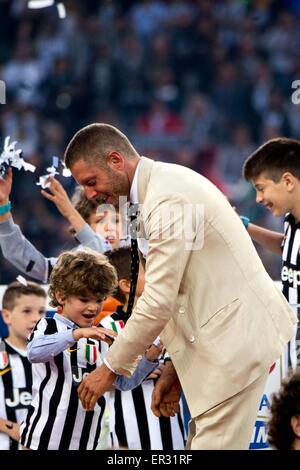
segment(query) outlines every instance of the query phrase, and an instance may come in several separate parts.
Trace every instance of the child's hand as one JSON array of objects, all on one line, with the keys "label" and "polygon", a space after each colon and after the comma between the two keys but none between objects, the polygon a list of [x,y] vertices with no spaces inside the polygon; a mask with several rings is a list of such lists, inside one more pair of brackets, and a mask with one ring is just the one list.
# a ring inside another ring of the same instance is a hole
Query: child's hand
[{"label": "child's hand", "polygon": [[60,182],[53,177],[49,176],[46,182],[50,182],[50,186],[47,191],[43,190],[41,192],[43,196],[54,203],[59,211],[69,222],[77,234],[86,224],[85,220],[81,216],[78,211],[74,208],[66,192]]},{"label": "child's hand", "polygon": [[4,177],[0,178],[0,205],[4,205],[9,201],[9,197],[11,192],[12,182],[12,168],[9,167],[7,173]]},{"label": "child's hand", "polygon": [[60,182],[53,177],[49,176],[46,183],[50,183],[50,188],[49,186],[48,191],[44,190],[41,191],[42,195],[46,198],[51,201],[55,204],[57,208],[64,217],[68,218],[70,214],[74,211],[72,204],[66,192]]},{"label": "child's hand", "polygon": [[159,378],[161,376],[163,368],[165,367],[164,364],[159,364],[159,366],[146,377],[146,380],[155,379]]},{"label": "child's hand", "polygon": [[92,326],[93,327],[85,328],[80,328],[73,330],[73,337],[75,341],[77,341],[81,338],[89,338],[94,339],[108,343],[110,345],[113,341],[116,336],[117,338],[117,333],[116,333],[112,330],[100,327]]}]

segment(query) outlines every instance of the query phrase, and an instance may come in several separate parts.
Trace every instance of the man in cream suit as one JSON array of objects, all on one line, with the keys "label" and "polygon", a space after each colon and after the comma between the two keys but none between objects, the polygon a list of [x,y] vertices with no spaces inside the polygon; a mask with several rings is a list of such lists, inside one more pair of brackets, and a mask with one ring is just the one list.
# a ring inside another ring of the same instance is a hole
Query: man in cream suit
[{"label": "man in cream suit", "polygon": [[281,354],[286,344],[295,334],[297,318],[266,272],[241,221],[226,199],[215,186],[202,176],[184,167],[152,161],[139,155],[124,134],[112,126],[104,124],[93,124],[80,130],[69,143],[65,153],[65,163],[90,199],[101,195],[105,203],[117,205],[121,195],[133,203],[139,203],[142,209],[142,221],[147,245],[139,243],[139,248],[146,257],[146,283],[144,292],[138,301],[124,330],[111,347],[106,357],[106,363],[85,378],[79,388],[79,395],[85,409],[93,409],[96,401],[113,383],[117,374],[131,375],[138,359],[159,334],[172,360],[168,362],[154,392],[152,408],[156,415],[174,415],[178,410],[178,400],[182,386],[192,417],[188,447],[192,449],[248,449],[260,399],[267,379],[269,368]]}]

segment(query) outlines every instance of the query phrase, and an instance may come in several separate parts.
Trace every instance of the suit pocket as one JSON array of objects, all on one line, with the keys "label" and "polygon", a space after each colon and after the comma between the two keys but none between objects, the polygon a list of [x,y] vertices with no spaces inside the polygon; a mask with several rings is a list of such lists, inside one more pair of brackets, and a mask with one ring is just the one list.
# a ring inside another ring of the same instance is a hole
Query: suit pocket
[{"label": "suit pocket", "polygon": [[200,325],[200,329],[204,329],[217,328],[219,323],[220,325],[226,322],[227,319],[230,319],[232,312],[236,311],[236,310],[241,304],[241,302],[239,298],[237,298],[233,300],[228,304],[222,307],[212,314],[204,323]]},{"label": "suit pocket", "polygon": [[257,331],[257,326],[253,323],[254,319],[251,316],[251,312],[245,303],[244,305],[239,299],[232,300],[232,302],[216,312],[207,324],[200,329],[200,336],[202,341],[207,343],[207,346],[210,350],[214,361],[220,365],[229,373],[231,377],[235,377],[238,371],[245,370],[250,370],[253,365],[257,364],[260,358],[256,351]]}]

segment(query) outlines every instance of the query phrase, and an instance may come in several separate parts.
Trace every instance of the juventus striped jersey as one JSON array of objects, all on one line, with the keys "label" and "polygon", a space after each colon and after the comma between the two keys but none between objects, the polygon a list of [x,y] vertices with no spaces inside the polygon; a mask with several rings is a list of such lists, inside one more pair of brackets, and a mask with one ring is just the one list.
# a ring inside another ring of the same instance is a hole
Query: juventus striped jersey
[{"label": "juventus striped jersey", "polygon": [[[30,338],[28,349],[28,357],[32,364],[33,383],[32,388],[32,402],[25,421],[21,428],[21,442],[24,447],[36,450],[90,450],[96,448],[101,430],[101,421],[105,406],[105,397],[100,397],[93,411],[85,412],[77,395],[77,388],[85,374],[89,373],[102,364],[102,358],[107,350],[107,344],[93,339],[81,338],[78,342],[74,342],[72,331],[76,326],[73,322],[56,313],[53,318],[44,318],[38,322]],[[115,386],[125,390],[137,385],[156,367],[155,363],[141,360],[132,378],[118,376],[115,382]]]},{"label": "juventus striped jersey", "polygon": [[[109,399],[109,414],[112,444],[115,449],[120,447],[138,450],[170,450],[175,449],[179,450],[185,448],[185,432],[181,413],[171,418],[162,417],[158,418],[151,412],[151,399],[155,381],[151,379],[143,381],[141,385],[130,391],[121,391],[117,390],[110,392]],[[120,306],[115,313],[102,319],[101,324],[107,328],[111,328],[119,332],[123,327],[127,319],[127,315]]]},{"label": "juventus striped jersey", "polygon": [[[21,423],[25,417],[31,401],[31,388],[32,382],[31,365],[26,356],[26,350],[23,355],[21,351],[16,349],[5,340],[0,341],[0,417],[15,422]],[[6,433],[0,433],[0,450],[18,450],[18,442],[11,439]]]},{"label": "juventus striped jersey", "polygon": [[59,315],[55,315],[54,318],[44,318],[39,321],[30,339],[32,341],[42,335],[48,335],[49,342],[54,340],[57,345],[61,345],[59,352],[55,351],[50,357],[42,357],[43,362],[32,364],[33,385],[32,390],[32,401],[26,419],[21,427],[21,443],[24,447],[36,450],[94,449],[97,444],[101,428],[101,419],[105,406],[105,398],[101,397],[93,411],[88,412],[84,410],[77,396],[77,388],[85,374],[90,372],[102,363],[101,358],[101,348],[103,344],[97,341],[83,338],[74,344],[74,340],[69,343],[63,342],[67,332],[73,329],[75,324]]},{"label": "juventus striped jersey", "polygon": [[117,390],[110,392],[109,403],[111,435],[112,437],[112,444],[115,449],[119,447],[138,450],[180,450],[185,448],[185,434],[183,420],[181,413],[171,418],[162,417],[158,418],[151,412],[151,400],[155,382],[153,379],[145,380],[142,384],[131,391],[122,391]]},{"label": "juventus striped jersey", "polygon": [[296,223],[294,217],[290,214],[288,214],[285,219],[284,226],[284,238],[282,246],[282,258],[283,262],[281,274],[281,279],[283,287],[283,293],[291,305],[300,304],[300,227],[300,223]]},{"label": "juventus striped jersey", "polygon": [[[300,303],[300,223],[296,223],[294,216],[292,214],[288,214],[285,218],[284,225],[284,239],[282,245],[282,268],[281,272],[282,290],[284,295],[292,307],[294,307],[298,315],[298,319],[300,320],[300,308],[296,306]],[[297,364],[300,365],[300,356],[297,361],[296,345],[299,344],[300,336],[300,331],[298,326],[296,337],[296,342],[292,340],[288,345],[289,352],[288,356],[289,360],[288,366],[292,365],[294,368]]]}]

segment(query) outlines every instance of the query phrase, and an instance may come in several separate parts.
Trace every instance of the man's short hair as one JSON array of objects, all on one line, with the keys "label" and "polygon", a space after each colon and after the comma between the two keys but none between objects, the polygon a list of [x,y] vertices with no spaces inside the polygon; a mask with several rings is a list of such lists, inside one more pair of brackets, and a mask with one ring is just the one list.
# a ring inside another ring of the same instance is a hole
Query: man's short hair
[{"label": "man's short hair", "polygon": [[4,293],[2,300],[2,308],[10,311],[14,309],[17,299],[24,295],[32,295],[46,299],[46,293],[44,289],[39,285],[35,282],[27,281],[27,285],[22,284],[18,281],[14,281],[8,285]]},{"label": "man's short hair", "polygon": [[56,298],[55,292],[59,291],[63,300],[71,296],[80,297],[85,297],[94,296],[98,298],[104,298],[111,294],[117,285],[117,277],[115,269],[109,262],[107,257],[94,251],[89,249],[79,251],[70,251],[62,253],[58,258],[57,262],[54,267],[50,277],[50,284],[48,294],[51,300],[50,305],[55,307],[60,305]]},{"label": "man's short hair", "polygon": [[255,179],[264,173],[267,177],[275,182],[278,182],[284,172],[291,172],[296,178],[300,180],[300,141],[293,139],[280,137],[269,140],[252,153],[245,162],[243,168],[243,176],[247,181]]},{"label": "man's short hair", "polygon": [[[131,274],[131,249],[128,247],[124,247],[108,252],[106,254],[111,264],[115,267],[119,282],[121,279],[125,279],[130,282]],[[123,293],[118,286],[116,290],[113,293],[113,297],[120,301],[123,304],[127,301]]]},{"label": "man's short hair", "polygon": [[70,169],[75,162],[81,159],[105,167],[108,154],[113,151],[117,151],[120,153],[127,159],[135,158],[137,153],[127,137],[118,129],[112,125],[101,123],[93,123],[81,129],[73,136],[66,149],[64,155],[64,161],[68,169],[69,167]]}]

